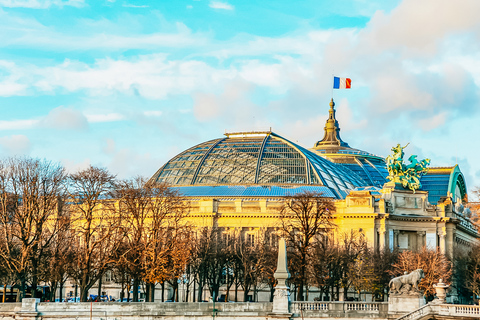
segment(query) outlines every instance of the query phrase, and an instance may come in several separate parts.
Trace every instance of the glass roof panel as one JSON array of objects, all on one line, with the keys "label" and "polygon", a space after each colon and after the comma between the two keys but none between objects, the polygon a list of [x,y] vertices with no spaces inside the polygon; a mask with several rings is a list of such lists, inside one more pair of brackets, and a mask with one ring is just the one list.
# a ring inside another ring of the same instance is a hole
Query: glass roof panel
[{"label": "glass roof panel", "polygon": [[295,149],[283,141],[274,139],[270,136],[264,148],[260,164],[258,183],[291,184],[307,184],[306,168],[306,163],[304,157]]}]

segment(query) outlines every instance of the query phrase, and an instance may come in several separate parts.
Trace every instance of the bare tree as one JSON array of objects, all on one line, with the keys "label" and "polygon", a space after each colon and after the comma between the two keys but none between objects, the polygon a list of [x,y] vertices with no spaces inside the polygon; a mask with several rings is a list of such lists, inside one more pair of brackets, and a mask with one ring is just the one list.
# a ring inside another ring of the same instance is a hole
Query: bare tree
[{"label": "bare tree", "polygon": [[455,288],[459,296],[463,303],[472,303],[472,299],[477,305],[479,301],[478,297],[480,296],[480,245],[475,245],[469,250],[464,251],[456,250],[454,260],[455,265],[454,272],[454,282]]},{"label": "bare tree", "polygon": [[444,283],[450,283],[452,272],[452,264],[445,255],[441,254],[438,250],[430,250],[424,247],[418,252],[404,251],[399,254],[397,263],[394,264],[392,274],[396,276],[402,275],[406,272],[411,272],[417,269],[423,269],[425,277],[419,284],[419,289],[424,291],[424,295],[430,300],[434,298],[435,291],[432,285],[438,283],[439,279],[443,279]]},{"label": "bare tree", "polygon": [[121,268],[124,274],[132,278],[133,282],[133,296],[132,298],[133,302],[138,302],[139,298],[138,293],[139,284],[141,279],[146,272],[145,267],[146,251],[149,233],[149,202],[154,201],[148,188],[144,188],[146,181],[143,177],[138,177],[131,180],[120,181],[117,185],[116,196],[119,202],[118,208],[119,212],[123,218],[124,230],[123,244],[118,248],[116,262]]},{"label": "bare tree", "polygon": [[74,262],[74,252],[72,248],[73,242],[71,231],[70,218],[69,214],[64,213],[58,221],[58,231],[55,235],[41,263],[41,275],[44,282],[49,284],[50,288],[50,301],[54,301],[57,288],[59,289],[59,298],[62,299],[64,285],[68,278],[68,272],[69,266]]},{"label": "bare tree", "polygon": [[287,241],[287,245],[291,248],[290,252],[293,256],[290,259],[290,270],[292,274],[292,279],[297,285],[298,290],[296,299],[302,301],[305,299],[304,294],[304,289],[307,284],[307,271],[311,262],[312,246],[317,235],[326,233],[333,225],[330,219],[335,210],[335,207],[332,199],[324,197],[321,193],[304,192],[296,195],[286,197],[283,205],[280,210],[279,214],[281,222],[282,230]]},{"label": "bare tree", "polygon": [[68,179],[68,190],[71,203],[73,236],[75,240],[76,261],[69,268],[70,276],[76,281],[80,288],[80,301],[87,301],[89,289],[99,280],[112,263],[111,254],[115,251],[115,247],[118,243],[116,238],[121,218],[114,210],[110,210],[109,206],[114,205],[108,198],[115,186],[115,176],[109,173],[106,169],[91,166],[86,169],[70,175]]},{"label": "bare tree", "polygon": [[20,286],[19,301],[25,296],[27,279],[30,275],[32,287],[35,293],[38,282],[40,264],[58,228],[61,215],[59,201],[62,197],[65,176],[63,167],[51,162],[27,158],[12,158],[0,162],[0,229],[2,233],[2,238],[0,242],[0,256],[11,271],[15,274]]},{"label": "bare tree", "polygon": [[190,227],[187,222],[186,218],[189,212],[190,207],[186,199],[175,190],[164,184],[157,185],[145,184],[144,189],[149,194],[150,200],[147,204],[147,209],[149,216],[149,221],[146,246],[145,251],[144,279],[146,283],[148,294],[147,301],[154,302],[154,289],[156,283],[162,283],[173,278],[177,278],[184,272],[190,256],[191,246],[191,240]]},{"label": "bare tree", "polygon": [[199,283],[199,293],[198,300],[202,301],[201,293],[204,285],[207,285],[211,296],[218,299],[219,289],[224,283],[225,279],[224,271],[227,265],[228,259],[227,247],[221,239],[221,231],[218,227],[209,228],[204,228],[197,239],[198,243],[197,243],[195,255],[198,260],[197,271],[197,275]]}]

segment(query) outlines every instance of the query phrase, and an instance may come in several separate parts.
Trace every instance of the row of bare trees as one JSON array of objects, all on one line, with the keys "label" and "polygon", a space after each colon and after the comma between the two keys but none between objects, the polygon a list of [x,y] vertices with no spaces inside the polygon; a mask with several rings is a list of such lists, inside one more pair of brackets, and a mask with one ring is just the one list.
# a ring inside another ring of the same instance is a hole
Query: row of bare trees
[{"label": "row of bare trees", "polygon": [[[320,299],[340,300],[340,293],[346,301],[350,292],[356,292],[358,299],[362,293],[372,293],[377,299],[383,300],[390,277],[421,268],[426,272],[425,287],[431,296],[430,286],[440,275],[448,282],[452,273],[452,263],[436,251],[404,252],[377,251],[369,248],[362,233],[334,234],[335,226],[331,217],[335,209],[333,201],[315,193],[303,193],[287,198],[279,211],[279,222],[274,232],[268,229],[258,231],[253,239],[243,232],[226,233],[219,227],[199,228],[188,224],[189,203],[181,195],[164,185],[150,185],[142,178],[119,181],[105,169],[91,166],[72,174],[67,174],[62,166],[48,161],[25,158],[14,158],[0,161],[0,275],[4,288],[4,299],[7,285],[15,285],[19,290],[19,300],[26,296],[28,286],[33,288],[33,296],[39,283],[47,283],[52,289],[49,299],[54,298],[56,287],[62,292],[67,279],[71,279],[80,287],[80,301],[87,301],[90,288],[97,284],[99,296],[102,291],[102,277],[107,271],[113,273],[123,292],[133,292],[132,301],[139,301],[139,286],[143,285],[147,294],[146,301],[154,301],[155,285],[173,288],[173,295],[166,298],[178,301],[179,283],[187,290],[195,293],[194,300],[203,301],[205,289],[214,297],[219,297],[221,287],[225,289],[225,298],[236,301],[249,299],[250,293],[254,300],[259,289],[269,289],[272,297],[275,283],[273,276],[277,252],[276,237],[283,236],[287,239],[289,267],[296,300],[306,299],[314,286]],[[467,256],[457,263],[473,268],[475,262]],[[477,292],[478,287],[460,288],[469,292]],[[244,297],[237,296],[240,290]]]},{"label": "row of bare trees", "polygon": [[[171,277],[182,273],[189,258],[190,233],[184,218],[188,211],[188,205],[178,194],[165,186],[149,186],[143,178],[119,181],[105,169],[92,166],[72,174],[67,174],[62,166],[48,161],[25,158],[13,158],[0,161],[0,273],[4,287],[4,299],[7,285],[18,287],[18,301],[27,295],[27,287],[32,288],[31,296],[36,296],[36,288],[41,282],[49,284],[51,288],[62,288],[68,278],[73,279],[80,289],[81,302],[87,300],[89,291],[97,282],[99,294],[101,291],[101,279],[107,270],[115,270],[123,275],[123,283],[144,281],[150,287]],[[134,286],[134,299],[139,287]],[[54,298],[54,291],[49,298]]]}]

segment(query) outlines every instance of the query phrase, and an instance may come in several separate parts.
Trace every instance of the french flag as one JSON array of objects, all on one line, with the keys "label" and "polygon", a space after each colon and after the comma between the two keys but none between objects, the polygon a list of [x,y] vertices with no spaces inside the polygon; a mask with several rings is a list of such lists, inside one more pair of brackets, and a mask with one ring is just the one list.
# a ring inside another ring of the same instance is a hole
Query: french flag
[{"label": "french flag", "polygon": [[349,78],[344,78],[334,77],[334,80],[333,89],[350,89],[351,87],[351,79]]}]

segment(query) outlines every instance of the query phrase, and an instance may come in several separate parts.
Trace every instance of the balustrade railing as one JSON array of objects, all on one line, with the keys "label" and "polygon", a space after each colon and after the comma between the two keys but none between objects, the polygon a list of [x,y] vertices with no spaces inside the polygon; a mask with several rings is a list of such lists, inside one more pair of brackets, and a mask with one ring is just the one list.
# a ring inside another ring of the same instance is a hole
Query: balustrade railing
[{"label": "balustrade railing", "polygon": [[291,308],[293,312],[304,311],[311,311],[309,310],[316,311],[326,311],[330,310],[328,305],[331,303],[325,302],[293,302],[292,301]]},{"label": "balustrade railing", "polygon": [[476,305],[477,306],[471,305],[461,305],[455,306],[455,305],[451,307],[449,306],[450,311],[454,311],[452,312],[456,315],[479,315],[480,313],[480,306]]},{"label": "balustrade railing", "polygon": [[380,310],[380,306],[383,303],[375,302],[321,302],[313,301],[306,302],[296,301],[291,303],[291,311],[295,313],[302,311],[317,311],[325,313],[332,312],[346,312],[353,311],[362,313],[363,312],[370,313],[374,312],[378,313]]},{"label": "balustrade railing", "polygon": [[379,311],[379,303],[363,303],[359,302],[355,303],[352,303],[348,302],[350,303],[345,303],[346,310],[349,311]]}]

